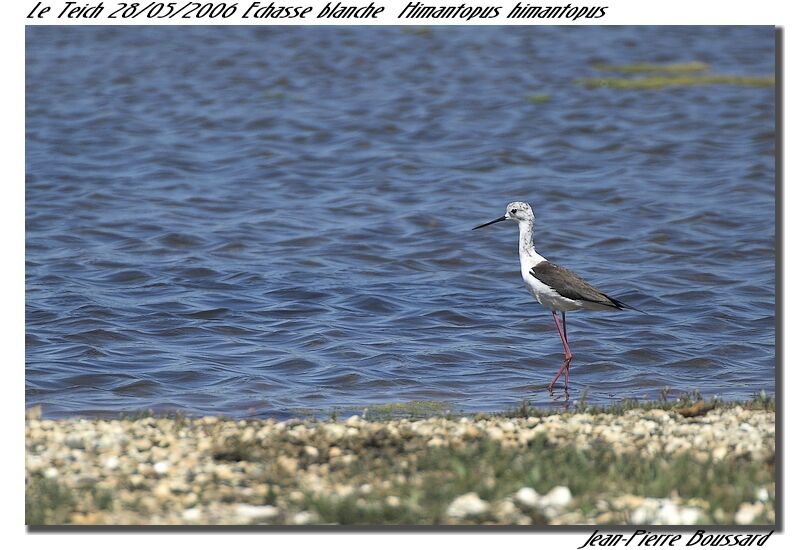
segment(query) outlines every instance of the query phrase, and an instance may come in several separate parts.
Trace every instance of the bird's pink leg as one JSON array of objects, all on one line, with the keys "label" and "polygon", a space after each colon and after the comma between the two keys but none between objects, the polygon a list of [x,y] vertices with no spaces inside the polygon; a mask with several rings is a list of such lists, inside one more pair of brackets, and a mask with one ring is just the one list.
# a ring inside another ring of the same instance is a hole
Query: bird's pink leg
[{"label": "bird's pink leg", "polygon": [[564,342],[566,342],[566,350],[569,356],[569,361],[567,361],[566,368],[564,373],[565,379],[565,393],[568,392],[569,376],[569,368],[572,355],[570,351],[568,346],[567,327],[566,321],[565,312],[562,312],[562,322]]},{"label": "bird's pink leg", "polygon": [[552,313],[555,324],[561,338],[565,353],[565,359],[560,369],[556,374],[547,388],[549,392],[552,392],[554,385],[563,372],[565,376],[565,391],[568,391],[568,371],[571,360],[573,357],[569,347],[566,335],[566,328],[565,315],[563,312],[562,314],[564,322],[564,330],[558,320],[556,312],[554,310]]}]

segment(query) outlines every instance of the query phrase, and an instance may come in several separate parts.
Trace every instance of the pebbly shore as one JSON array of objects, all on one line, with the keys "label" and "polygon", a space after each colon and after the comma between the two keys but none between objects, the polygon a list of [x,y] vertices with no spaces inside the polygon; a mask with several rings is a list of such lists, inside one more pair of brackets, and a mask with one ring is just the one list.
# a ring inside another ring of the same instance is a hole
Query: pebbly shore
[{"label": "pebbly shore", "polygon": [[111,420],[93,419],[48,420],[31,411],[26,418],[26,518],[28,524],[281,524],[500,524],[509,525],[644,524],[733,524],[766,525],[775,523],[775,411],[732,406],[701,411],[688,417],[670,409],[633,409],[616,413],[568,413],[517,417],[493,416],[370,420],[355,416],[342,420],[228,420],[220,418],[150,417]]}]

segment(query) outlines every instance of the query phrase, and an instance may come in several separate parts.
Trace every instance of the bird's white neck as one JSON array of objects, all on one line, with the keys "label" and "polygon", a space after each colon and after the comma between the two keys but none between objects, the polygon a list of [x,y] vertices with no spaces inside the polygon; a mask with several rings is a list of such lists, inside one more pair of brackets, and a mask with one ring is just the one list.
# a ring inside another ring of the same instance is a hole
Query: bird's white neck
[{"label": "bird's white neck", "polygon": [[525,272],[545,259],[536,252],[533,239],[533,223],[529,221],[523,221],[519,223],[519,255],[522,268]]}]

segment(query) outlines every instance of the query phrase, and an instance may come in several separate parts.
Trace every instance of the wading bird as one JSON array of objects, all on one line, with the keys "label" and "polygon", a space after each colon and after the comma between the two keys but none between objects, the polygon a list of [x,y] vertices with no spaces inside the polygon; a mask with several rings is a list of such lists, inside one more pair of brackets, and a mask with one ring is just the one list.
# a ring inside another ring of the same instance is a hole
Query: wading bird
[{"label": "wading bird", "polygon": [[[519,228],[519,254],[522,277],[526,287],[536,300],[551,312],[564,348],[565,357],[562,365],[547,387],[548,391],[552,393],[554,385],[563,372],[565,392],[568,392],[569,376],[569,368],[573,355],[568,344],[566,320],[566,312],[584,309],[606,311],[629,309],[641,311],[603,293],[569,270],[549,262],[542,256],[536,252],[533,240],[534,213],[530,205],[524,202],[513,202],[508,205],[504,215],[496,219],[473,228],[473,230],[504,221],[515,221]],[[561,312],[562,323],[559,323],[557,312]]]}]

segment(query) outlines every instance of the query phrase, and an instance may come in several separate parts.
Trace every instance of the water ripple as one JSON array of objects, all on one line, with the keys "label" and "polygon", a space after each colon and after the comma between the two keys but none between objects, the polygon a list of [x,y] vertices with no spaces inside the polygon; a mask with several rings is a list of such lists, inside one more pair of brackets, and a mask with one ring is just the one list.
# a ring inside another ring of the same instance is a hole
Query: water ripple
[{"label": "water ripple", "polygon": [[[766,27],[436,27],[423,37],[394,28],[190,27],[29,27],[26,32],[26,390],[27,404],[42,403],[46,415],[111,415],[144,408],[246,417],[344,409],[358,411],[373,403],[426,399],[450,401],[454,410],[501,410],[528,398],[536,405],[553,405],[543,388],[560,365],[562,351],[549,314],[525,294],[518,271],[516,229],[500,225],[472,233],[470,227],[498,216],[509,200],[531,200],[537,213],[536,239],[540,252],[650,315],[577,313],[568,317],[574,360],[570,382],[594,404],[626,397],[656,398],[663,386],[738,399],[774,389],[774,94],[768,89],[715,86],[693,89],[630,91],[583,89],[574,80],[592,75],[592,63],[702,59],[720,72],[773,73],[773,29]],[[532,93],[550,98],[543,103],[525,100]]]}]

